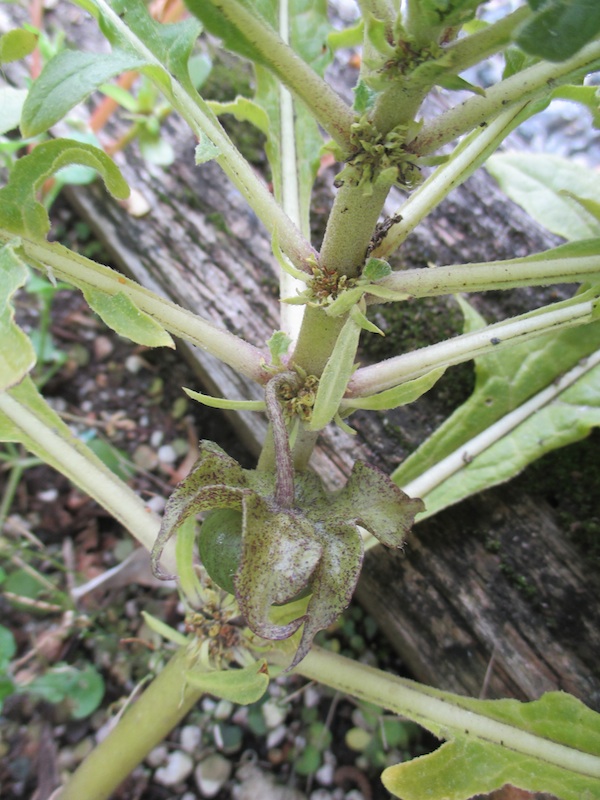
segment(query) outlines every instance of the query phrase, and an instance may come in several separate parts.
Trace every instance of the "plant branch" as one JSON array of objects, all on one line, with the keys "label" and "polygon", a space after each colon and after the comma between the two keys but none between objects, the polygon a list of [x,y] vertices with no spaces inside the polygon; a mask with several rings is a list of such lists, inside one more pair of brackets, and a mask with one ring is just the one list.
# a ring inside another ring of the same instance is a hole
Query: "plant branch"
[{"label": "plant branch", "polygon": [[541,62],[513,75],[488,89],[483,97],[475,96],[454,107],[423,126],[420,132],[409,145],[408,149],[421,157],[436,151],[441,147],[482,124],[486,124],[501,112],[511,106],[547,96],[554,88],[566,82],[576,74],[596,67],[600,59],[600,41],[595,41],[582,48],[574,57],[562,62]]},{"label": "plant branch", "polygon": [[[314,250],[273,197],[268,188],[258,176],[230,139],[209,107],[197,93],[193,96],[170,74],[171,91],[167,98],[189,125],[200,141],[206,137],[215,147],[218,153],[214,158],[241,193],[268,230],[271,236],[276,235],[279,245],[297,268],[306,270],[306,262],[314,257]],[[150,64],[164,72],[164,66],[104,0],[95,0],[102,11],[130,46]],[[165,84],[156,80],[157,89],[165,93]],[[150,73],[149,77],[155,81],[154,74]]]},{"label": "plant branch", "polygon": [[[62,279],[82,289],[93,288],[111,295],[123,293],[140,309],[150,315],[170,332],[188,341],[213,355],[240,373],[257,382],[264,383],[270,375],[263,368],[267,356],[263,351],[224,329],[219,328],[195,314],[159,296],[106,266],[100,265],[56,243],[37,242],[22,237],[20,243],[25,255],[32,263],[45,265],[53,276]],[[8,242],[14,240],[14,235],[0,229],[0,241]]]},{"label": "plant branch", "polygon": [[519,122],[526,104],[503,113],[488,126],[472,132],[456,149],[448,161],[437,168],[425,181],[404,203],[392,217],[399,220],[388,229],[385,237],[372,253],[374,257],[385,258],[395,251],[422,220],[454,189],[463,183],[491,153],[495,151],[500,144]]},{"label": "plant branch", "polygon": [[[598,351],[557,379],[552,384],[506,415],[443,459],[407,485],[402,488],[408,494],[426,499],[427,494],[463,468],[475,458],[540,410],[557,399],[560,394],[593,369],[600,364],[600,351]],[[419,518],[423,519],[428,515],[426,510]]]},{"label": "plant branch", "polygon": [[442,63],[454,72],[460,72],[481,62],[485,59],[505,48],[512,41],[512,35],[517,27],[532,15],[531,9],[527,6],[523,6],[492,24],[472,34],[456,40],[445,48]]},{"label": "plant branch", "polygon": [[[599,259],[600,241],[598,241],[598,254],[586,256],[535,258],[528,257],[521,259],[426,268],[399,271],[381,280],[377,284],[398,293],[400,299],[492,290],[502,290],[527,286],[545,286],[558,283],[581,282],[592,279],[600,273]],[[369,304],[387,302],[371,295],[367,300]]]},{"label": "plant branch", "polygon": [[[10,390],[0,394],[0,410],[24,436],[27,448],[57,469],[113,515],[149,552],[152,548],[160,527],[160,520],[129,487],[93,456],[86,457],[86,446],[71,434],[71,441],[44,421],[42,417],[25,405]],[[165,556],[172,570],[175,564],[172,548]]]},{"label": "plant branch", "polygon": [[167,665],[137,700],[129,706],[117,724],[84,761],[54,798],[56,800],[108,800],[117,788],[156,745],[164,739],[201,698],[203,691],[186,682],[186,673],[190,667],[189,648],[183,647],[175,653]]},{"label": "plant branch", "polygon": [[346,396],[351,397],[367,396],[396,386],[419,377],[439,367],[450,366],[479,357],[502,347],[507,347],[560,329],[593,321],[595,304],[593,299],[582,298],[579,302],[567,301],[530,313],[487,326],[483,329],[457,336],[445,341],[385,360],[375,365],[359,368],[350,379]]},{"label": "plant branch", "polygon": [[600,757],[556,742],[470,709],[468,698],[421,685],[416,682],[394,676],[340,655],[314,647],[293,671],[308,679],[320,682],[340,692],[374,704],[415,721],[446,738],[454,732],[483,740],[564,768],[584,776],[600,777]]},{"label": "plant branch", "polygon": [[354,114],[337,93],[298,56],[295,52],[282,38],[256,11],[252,11],[237,0],[206,0],[229,22],[243,32],[244,37],[250,40],[253,48],[257,50],[265,66],[298,97],[303,101],[322,127],[327,131],[347,155],[351,152],[350,139],[350,127],[354,120]]}]

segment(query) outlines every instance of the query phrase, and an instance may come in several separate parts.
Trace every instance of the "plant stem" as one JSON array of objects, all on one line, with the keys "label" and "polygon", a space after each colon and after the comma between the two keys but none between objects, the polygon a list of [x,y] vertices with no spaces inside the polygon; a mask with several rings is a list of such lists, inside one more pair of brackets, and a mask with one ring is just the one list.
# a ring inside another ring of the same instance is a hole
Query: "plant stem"
[{"label": "plant stem", "polygon": [[595,300],[582,300],[578,302],[567,301],[550,306],[538,312],[530,313],[487,326],[483,329],[460,335],[439,343],[383,361],[377,364],[357,369],[348,384],[347,397],[368,396],[421,376],[439,367],[450,366],[479,357],[495,350],[568,327],[593,321]]},{"label": "plant stem", "polygon": [[[433,466],[420,476],[402,488],[409,496],[417,496],[425,499],[426,495],[450,477],[462,469],[475,458],[543,408],[556,400],[568,388],[600,364],[600,351],[597,351],[568,372],[557,379],[552,384],[506,415]],[[424,519],[427,515],[427,509],[419,518]]]},{"label": "plant stem", "polygon": [[186,678],[190,656],[187,648],[182,648],[176,652],[167,665],[144,692],[126,711],[115,727],[85,760],[58,794],[54,800],[106,800],[155,746],[161,742],[193,707],[203,694],[202,690],[187,683]]},{"label": "plant stem", "polygon": [[444,738],[455,732],[506,747],[519,753],[551,763],[585,776],[600,777],[600,757],[581,751],[492,718],[469,708],[470,699],[439,690],[397,677],[318,647],[314,647],[293,671],[311,680],[317,681],[343,693],[371,703],[418,722]]},{"label": "plant stem", "polygon": [[481,62],[508,45],[516,28],[532,15],[531,9],[527,6],[523,6],[492,24],[470,35],[461,38],[444,48],[443,63],[455,72],[461,72],[469,67]]},{"label": "plant stem", "polygon": [[[19,386],[12,390],[0,394],[0,412],[6,416],[23,436],[23,442],[27,448],[44,461],[58,470],[111,513],[146,549],[151,550],[160,528],[160,520],[128,486],[91,454],[87,457],[88,448],[71,434],[65,425],[62,436],[60,419],[53,428],[38,414],[19,399]],[[168,568],[173,569],[175,565],[174,552],[171,547],[165,557]]]},{"label": "plant stem", "polygon": [[455,188],[463,183],[475,170],[500,144],[519,122],[525,105],[512,109],[502,114],[488,126],[473,132],[457,148],[448,161],[437,168],[426,180],[406,201],[394,216],[399,220],[389,228],[384,239],[372,252],[373,257],[386,258],[397,249],[420,222]]},{"label": "plant stem", "polygon": [[594,41],[583,48],[573,57],[563,62],[540,62],[515,74],[486,90],[485,96],[475,96],[454,107],[423,126],[420,132],[409,145],[409,150],[420,156],[432,153],[467,132],[489,121],[502,111],[515,104],[545,97],[556,87],[566,82],[579,72],[592,70],[600,59],[600,41]]},{"label": "plant stem", "polygon": [[286,86],[303,101],[319,123],[339,145],[346,154],[350,152],[349,130],[354,118],[353,112],[340,97],[325,81],[306,64],[282,38],[255,10],[251,11],[236,0],[208,0],[234,27],[243,32],[244,37],[250,40],[252,45],[260,54],[261,60],[277,77]]},{"label": "plant stem", "polygon": [[[258,178],[251,166],[236,148],[209,107],[197,94],[192,95],[170,74],[171,91],[166,93],[164,82],[156,81],[157,88],[162,92],[186,121],[199,139],[208,138],[219,151],[216,160],[261,220],[271,235],[276,235],[281,248],[299,269],[306,269],[306,262],[314,257],[313,249],[273,197],[264,182]],[[163,65],[111,7],[105,0],[95,0],[102,13],[136,52],[149,63],[164,73],[165,69]]]},{"label": "plant stem", "polygon": [[[493,262],[455,265],[399,271],[381,280],[377,284],[411,298],[493,290],[502,290],[524,286],[544,286],[561,283],[582,282],[592,279],[599,271],[598,255],[559,258],[553,257],[532,259],[528,258]],[[374,296],[368,299],[369,304],[385,302]],[[597,248],[600,252],[600,241]]]},{"label": "plant stem", "polygon": [[[26,256],[36,265],[44,264],[55,277],[59,277],[81,289],[93,288],[112,295],[122,292],[140,309],[150,315],[167,330],[215,356],[242,374],[260,383],[265,383],[269,376],[263,366],[268,357],[263,351],[224,329],[219,328],[195,314],[159,296],[110,268],[99,264],[78,254],[59,244],[33,241],[22,237],[20,243]],[[0,241],[8,242],[14,240],[14,235],[0,229]]]}]

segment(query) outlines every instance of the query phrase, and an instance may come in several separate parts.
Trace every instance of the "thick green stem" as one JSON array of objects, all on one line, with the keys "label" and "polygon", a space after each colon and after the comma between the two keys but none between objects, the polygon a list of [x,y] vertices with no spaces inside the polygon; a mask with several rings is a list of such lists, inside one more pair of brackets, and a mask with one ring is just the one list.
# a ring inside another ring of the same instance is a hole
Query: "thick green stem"
[{"label": "thick green stem", "polygon": [[580,72],[594,70],[600,60],[600,41],[594,41],[583,48],[573,57],[561,63],[540,62],[506,79],[486,90],[485,96],[476,96],[471,98],[440,115],[430,123],[424,125],[421,131],[410,144],[410,150],[420,156],[434,152],[444,145],[453,141],[463,134],[491,120],[503,110],[513,105],[547,96],[554,88],[567,82]]},{"label": "thick green stem", "polygon": [[261,60],[294,94],[300,98],[322,126],[346,153],[350,152],[349,131],[354,118],[353,112],[325,81],[306,64],[282,38],[255,10],[250,10],[236,0],[208,0],[227,21],[243,32],[244,37],[249,39],[260,55]]},{"label": "thick green stem", "polygon": [[187,648],[181,648],[140,697],[126,711],[116,726],[86,759],[55,798],[55,800],[107,800],[117,788],[156,745],[160,743],[193,707],[204,693],[186,682],[186,672],[189,668],[189,654]]},{"label": "thick green stem", "polygon": [[594,321],[595,297],[591,299],[591,292],[582,297],[580,302],[565,301],[535,312],[506,320],[469,333],[464,334],[357,370],[349,381],[347,397],[370,396],[426,374],[436,368],[450,366],[479,357],[495,350],[568,327],[583,324]]},{"label": "thick green stem", "polygon": [[562,767],[582,775],[600,777],[600,760],[597,756],[528,732],[514,725],[499,721],[469,708],[470,700],[385,673],[377,669],[322,649],[314,647],[293,671],[309,679],[326,685],[340,692],[371,703],[418,722],[446,738],[454,733],[465,734]]},{"label": "thick green stem", "polygon": [[[44,264],[53,276],[64,280],[82,289],[92,288],[112,295],[123,293],[140,309],[151,316],[167,330],[215,356],[242,374],[260,383],[265,382],[269,376],[263,367],[267,356],[264,352],[224,329],[218,328],[213,324],[150,291],[112,269],[90,260],[57,243],[39,242],[21,238],[20,243],[25,254],[34,265]],[[14,234],[0,229],[0,242],[9,242],[15,239]]]},{"label": "thick green stem", "polygon": [[[550,250],[548,258],[538,257],[535,261],[529,258],[474,264],[455,265],[399,271],[378,282],[377,284],[409,297],[435,296],[468,292],[495,291],[527,286],[544,286],[555,284],[593,280],[599,271],[599,255],[575,256],[562,258],[552,257]],[[367,302],[374,303],[386,302],[372,296]],[[598,252],[600,255],[600,241],[598,241]]]}]

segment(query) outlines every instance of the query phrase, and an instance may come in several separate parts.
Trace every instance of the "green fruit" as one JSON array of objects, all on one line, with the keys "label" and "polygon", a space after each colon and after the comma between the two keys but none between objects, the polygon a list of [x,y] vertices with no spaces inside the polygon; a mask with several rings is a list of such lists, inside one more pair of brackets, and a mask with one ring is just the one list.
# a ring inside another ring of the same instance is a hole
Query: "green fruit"
[{"label": "green fruit", "polygon": [[211,511],[207,516],[201,526],[199,535],[198,544],[200,558],[209,576],[218,586],[231,594],[235,594],[234,579],[238,569],[241,556],[242,542],[242,513],[236,510],[224,508]]}]

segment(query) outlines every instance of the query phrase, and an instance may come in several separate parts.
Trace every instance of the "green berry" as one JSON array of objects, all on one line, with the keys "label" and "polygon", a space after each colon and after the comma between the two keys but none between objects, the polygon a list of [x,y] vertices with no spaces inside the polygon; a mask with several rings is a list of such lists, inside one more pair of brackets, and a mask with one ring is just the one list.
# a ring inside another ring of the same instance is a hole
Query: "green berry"
[{"label": "green berry", "polygon": [[235,593],[234,579],[238,569],[241,556],[242,542],[242,512],[226,508],[212,510],[206,517],[200,529],[198,544],[200,558],[209,576],[218,586],[231,594]]}]

